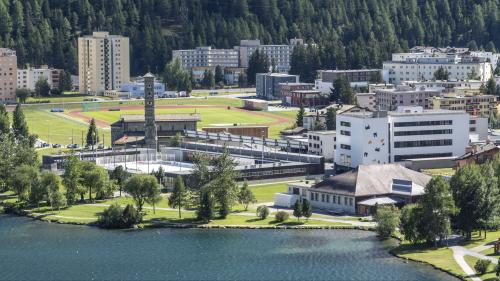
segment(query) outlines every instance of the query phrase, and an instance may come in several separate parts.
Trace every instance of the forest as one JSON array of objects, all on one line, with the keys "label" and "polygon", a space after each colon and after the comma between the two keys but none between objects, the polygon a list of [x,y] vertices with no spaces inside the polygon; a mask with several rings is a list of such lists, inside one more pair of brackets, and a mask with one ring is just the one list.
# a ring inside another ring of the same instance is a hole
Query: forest
[{"label": "forest", "polygon": [[8,47],[17,50],[19,66],[47,64],[77,74],[77,37],[99,30],[130,37],[131,47],[131,75],[138,75],[149,70],[156,73],[161,73],[171,58],[171,50],[206,45],[221,48],[233,48],[242,39],[259,39],[266,44],[286,43],[289,38],[297,37],[318,44],[317,58],[321,68],[336,69],[380,67],[383,61],[389,59],[392,52],[406,50],[415,45],[450,46],[462,46],[493,51],[500,45],[500,5],[498,0],[63,0],[0,0],[0,47]]}]

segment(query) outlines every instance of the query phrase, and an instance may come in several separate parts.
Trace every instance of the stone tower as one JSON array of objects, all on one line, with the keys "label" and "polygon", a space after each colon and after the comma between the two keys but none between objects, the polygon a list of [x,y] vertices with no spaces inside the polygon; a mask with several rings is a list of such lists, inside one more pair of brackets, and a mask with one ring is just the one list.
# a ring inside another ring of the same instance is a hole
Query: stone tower
[{"label": "stone tower", "polygon": [[148,148],[153,148],[157,149],[157,133],[155,119],[155,106],[154,87],[154,83],[155,77],[151,73],[147,73],[144,77],[145,108],[145,143]]}]

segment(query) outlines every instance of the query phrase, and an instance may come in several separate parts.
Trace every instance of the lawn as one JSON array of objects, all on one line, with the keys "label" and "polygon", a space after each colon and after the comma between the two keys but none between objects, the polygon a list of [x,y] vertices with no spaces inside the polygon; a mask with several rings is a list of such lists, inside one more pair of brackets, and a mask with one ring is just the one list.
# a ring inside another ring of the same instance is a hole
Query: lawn
[{"label": "lawn", "polygon": [[403,244],[396,248],[392,250],[392,253],[402,258],[407,258],[412,260],[424,262],[432,265],[443,270],[450,272],[454,274],[462,276],[465,274],[459,266],[455,261],[453,257],[452,250],[446,247],[438,248],[432,248],[420,245]]},{"label": "lawn", "polygon": [[473,233],[473,235],[470,241],[464,241],[461,245],[467,248],[473,248],[487,243],[493,241],[495,241],[500,238],[500,230],[496,230],[498,231],[488,231],[486,236],[487,238],[485,239],[477,233]]},{"label": "lawn", "polygon": [[492,247],[488,249],[481,252],[481,254],[492,257],[496,258],[500,258],[500,255],[495,255],[494,252],[494,248]]},{"label": "lawn", "polygon": [[330,222],[318,221],[311,219],[307,221],[303,218],[299,221],[295,218],[291,216],[287,221],[283,222],[279,222],[275,221],[274,216],[270,215],[267,219],[262,220],[256,217],[246,216],[231,214],[225,220],[216,219],[210,222],[210,224],[215,225],[250,225],[281,226],[279,225],[286,226],[313,225],[334,226],[347,226],[351,224],[344,223]]},{"label": "lawn", "polygon": [[[493,281],[498,279],[496,279],[495,268],[496,264],[491,263],[488,268],[486,273],[482,275],[478,275],[476,276],[482,279],[480,280],[487,281]],[[464,258],[467,263],[476,273],[477,274],[476,269],[475,271],[474,266],[479,259],[478,258],[466,255]]]},{"label": "lawn", "polygon": [[[85,122],[71,119],[60,113],[53,113],[46,109],[39,109],[32,107],[26,107],[23,109],[30,132],[38,135],[39,138],[47,142],[60,144],[64,145],[72,143],[72,141],[81,145],[85,139],[88,126]],[[110,135],[110,129],[101,129],[99,132],[101,139],[103,133],[104,135],[105,145],[109,145]]]}]

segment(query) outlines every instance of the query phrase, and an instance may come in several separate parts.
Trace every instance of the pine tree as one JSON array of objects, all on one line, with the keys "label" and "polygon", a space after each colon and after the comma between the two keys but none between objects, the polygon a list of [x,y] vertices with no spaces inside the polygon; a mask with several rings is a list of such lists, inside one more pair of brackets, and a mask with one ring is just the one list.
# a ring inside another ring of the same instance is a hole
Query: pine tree
[{"label": "pine tree", "polygon": [[326,116],[326,129],[329,130],[336,130],[336,110],[333,108],[331,107],[327,109]]},{"label": "pine tree", "polygon": [[256,79],[256,74],[261,73],[267,73],[269,70],[269,61],[267,55],[258,50],[257,50],[250,56],[249,60],[248,67],[246,71],[247,79],[248,84],[253,85],[255,85]]},{"label": "pine tree", "polygon": [[305,115],[305,111],[304,107],[302,103],[300,103],[299,111],[297,113],[296,120],[296,124],[298,127],[302,127],[303,125],[303,119]]},{"label": "pine tree", "polygon": [[98,130],[95,123],[95,119],[93,117],[90,122],[87,134],[86,140],[86,144],[90,146],[91,146],[92,150],[94,150],[94,146],[99,142],[99,137]]},{"label": "pine tree", "polygon": [[312,211],[312,206],[309,200],[305,199],[304,198],[303,205],[303,216],[307,218],[305,219],[308,220],[312,215],[313,209]]},{"label": "pine tree", "polygon": [[248,185],[249,184],[245,181],[242,186],[239,193],[238,197],[239,203],[243,204],[244,206],[245,211],[248,210],[248,207],[250,203],[256,203],[257,201],[252,191],[249,189]]},{"label": "pine tree", "polygon": [[169,206],[173,208],[178,208],[179,218],[181,218],[181,208],[186,206],[187,202],[187,191],[186,191],[182,177],[178,176],[175,180],[174,183],[174,187],[171,194],[169,198]]},{"label": "pine tree", "polygon": [[214,208],[214,204],[212,194],[207,190],[203,190],[201,193],[201,198],[199,207],[197,211],[197,219],[204,222],[208,222],[213,219]]},{"label": "pine tree", "polygon": [[51,89],[45,76],[40,76],[40,77],[36,83],[35,86],[35,95],[38,97],[44,97],[49,96],[50,92]]},{"label": "pine tree", "polygon": [[21,104],[18,103],[13,113],[13,119],[12,130],[16,139],[20,140],[21,139],[29,139],[30,135],[29,136],[28,126],[26,122],[24,114],[21,107]]},{"label": "pine tree", "polygon": [[224,85],[224,73],[222,67],[219,65],[217,65],[215,69],[215,74],[214,78],[215,80],[215,84],[220,85]]},{"label": "pine tree", "polygon": [[299,221],[301,216],[302,218],[303,214],[303,207],[302,203],[300,199],[299,199],[295,202],[293,210],[293,214]]},{"label": "pine tree", "polygon": [[4,104],[0,104],[0,135],[5,135],[10,133],[10,123],[9,116],[7,112]]}]

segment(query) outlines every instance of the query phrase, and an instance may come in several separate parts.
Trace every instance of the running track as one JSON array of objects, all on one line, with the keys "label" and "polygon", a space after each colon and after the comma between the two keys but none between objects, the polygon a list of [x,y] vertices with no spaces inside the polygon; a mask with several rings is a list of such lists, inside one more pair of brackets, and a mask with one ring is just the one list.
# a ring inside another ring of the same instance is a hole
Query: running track
[{"label": "running track", "polygon": [[[231,107],[231,110],[234,110],[257,116],[265,117],[274,119],[276,121],[265,123],[260,123],[260,125],[264,125],[271,126],[280,125],[285,123],[289,123],[291,120],[288,118],[276,115],[263,112],[255,111],[250,111],[235,107]],[[182,105],[159,105],[154,108],[159,109],[178,109],[187,108],[191,109],[204,108],[218,108],[222,109],[227,110],[227,106],[210,105],[208,106],[200,105],[202,106]],[[68,111],[67,115],[73,118],[83,120],[89,123],[92,118],[84,114],[81,109]],[[127,105],[123,106],[118,106],[122,110],[143,110],[145,106],[139,105]],[[102,128],[110,126],[110,123],[106,121],[98,119],[95,119],[96,125]],[[117,108],[117,105],[110,107],[101,107],[99,111],[107,111],[111,108]]]}]

